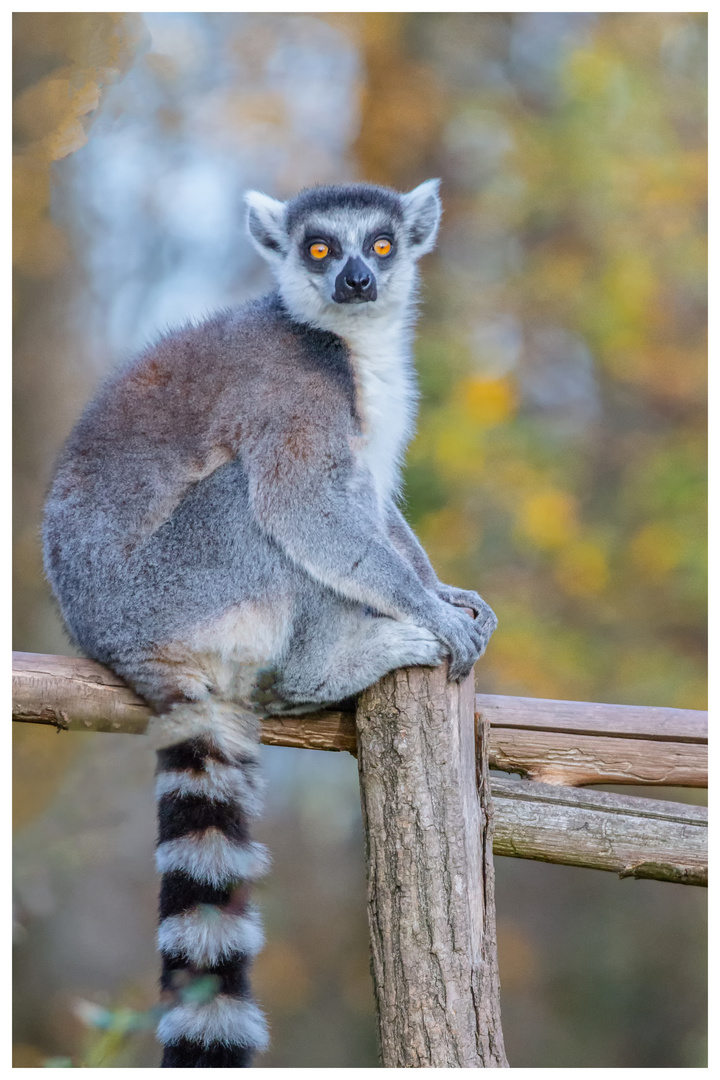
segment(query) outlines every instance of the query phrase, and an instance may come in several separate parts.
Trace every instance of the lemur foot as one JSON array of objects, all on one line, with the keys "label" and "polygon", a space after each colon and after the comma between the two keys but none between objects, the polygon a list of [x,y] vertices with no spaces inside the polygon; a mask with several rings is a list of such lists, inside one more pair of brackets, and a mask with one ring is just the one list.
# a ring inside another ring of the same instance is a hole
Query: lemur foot
[{"label": "lemur foot", "polygon": [[409,622],[394,622],[392,626],[392,647],[388,649],[387,658],[389,670],[402,667],[419,666],[439,666],[449,655],[449,649],[432,631]]},{"label": "lemur foot", "polygon": [[414,666],[439,666],[449,654],[449,648],[429,630],[415,624],[379,616],[367,622],[361,632],[347,639],[337,653],[327,658],[327,664],[316,668],[306,663],[282,670],[267,669],[258,675],[251,701],[259,711],[274,715],[300,713],[314,710],[321,706],[341,701],[365,689],[393,669]]},{"label": "lemur foot", "polygon": [[277,669],[269,668],[259,672],[255,681],[255,685],[251,693],[251,701],[258,709],[269,711],[278,711],[286,701],[280,690],[281,674]]}]

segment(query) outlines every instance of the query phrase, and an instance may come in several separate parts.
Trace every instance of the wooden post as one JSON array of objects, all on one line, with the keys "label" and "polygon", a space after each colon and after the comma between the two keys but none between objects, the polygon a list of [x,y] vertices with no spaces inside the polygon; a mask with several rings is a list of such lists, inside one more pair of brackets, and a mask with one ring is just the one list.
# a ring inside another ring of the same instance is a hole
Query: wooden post
[{"label": "wooden post", "polygon": [[361,696],[357,711],[358,760],[366,846],[372,972],[375,988],[382,1067],[507,1067],[501,1026],[495,926],[491,804],[487,771],[488,749],[487,726],[481,726],[476,740],[472,676],[461,686],[447,682],[445,669],[416,668],[395,670]]}]

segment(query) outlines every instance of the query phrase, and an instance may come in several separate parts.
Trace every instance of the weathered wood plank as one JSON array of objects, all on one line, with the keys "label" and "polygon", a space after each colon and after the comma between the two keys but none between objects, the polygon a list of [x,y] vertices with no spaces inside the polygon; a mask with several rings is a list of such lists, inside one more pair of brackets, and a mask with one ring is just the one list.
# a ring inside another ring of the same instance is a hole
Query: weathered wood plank
[{"label": "weathered wood plank", "polygon": [[685,884],[708,885],[707,808],[697,806],[594,791],[561,788],[536,782],[492,779],[492,791],[495,809],[494,854],[614,871],[623,877],[652,878]]},{"label": "weathered wood plank", "polygon": [[708,748],[706,744],[634,738],[623,738],[589,735],[583,732],[568,733],[526,728],[495,727],[491,735],[491,766],[541,782],[571,786],[594,784],[622,784],[701,787],[708,787]]},{"label": "weathered wood plank", "polygon": [[261,740],[264,744],[333,751],[347,751],[354,755],[357,755],[357,737],[354,713],[328,711],[301,716],[264,718],[262,722]]},{"label": "weathered wood plank", "polygon": [[480,791],[478,785],[473,690],[471,678],[461,686],[446,681],[446,669],[413,668],[394,671],[360,696],[357,713],[359,775],[365,832],[372,969],[376,995],[381,1063],[384,1068],[507,1067],[500,1024],[487,768],[480,753]]},{"label": "weathered wood plank", "polygon": [[107,668],[93,661],[54,655],[13,652],[12,715],[14,720],[51,725],[66,730],[143,733],[152,714],[147,705],[118,677]]},{"label": "weathered wood plank", "polygon": [[611,736],[630,739],[634,738],[683,742],[707,743],[708,733],[707,713],[699,710],[592,703],[483,694],[477,694],[476,709],[489,720],[492,727],[530,728],[549,731]]}]

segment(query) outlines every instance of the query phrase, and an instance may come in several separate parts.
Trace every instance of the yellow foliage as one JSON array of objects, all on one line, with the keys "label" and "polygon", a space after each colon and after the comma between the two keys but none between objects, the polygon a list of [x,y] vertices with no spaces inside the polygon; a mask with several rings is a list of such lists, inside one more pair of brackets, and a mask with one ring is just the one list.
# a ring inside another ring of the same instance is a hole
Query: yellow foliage
[{"label": "yellow foliage", "polygon": [[354,953],[348,956],[347,960],[339,973],[342,998],[343,1002],[350,1011],[358,1016],[373,1015],[373,994],[372,983],[369,969],[366,959],[362,953]]},{"label": "yellow foliage", "polygon": [[574,596],[583,596],[597,594],[604,590],[608,582],[608,568],[605,553],[597,543],[586,540],[578,540],[563,548],[559,553],[555,568],[554,577],[565,593]]},{"label": "yellow foliage", "polygon": [[436,462],[445,476],[449,479],[454,478],[460,480],[469,477],[477,477],[484,463],[484,455],[481,448],[477,430],[469,424],[455,423],[443,427],[435,434],[434,449]]},{"label": "yellow foliage", "polygon": [[658,647],[656,643],[639,641],[628,644],[617,653],[614,669],[614,677],[619,700],[637,700],[651,703],[661,686],[661,703],[682,708],[706,708],[706,682],[701,669],[694,673],[682,661],[677,665],[677,650]]},{"label": "yellow foliage", "polygon": [[47,1055],[42,1050],[35,1046],[23,1043],[14,1043],[12,1049],[12,1068],[41,1068]]},{"label": "yellow foliage", "polygon": [[503,687],[504,694],[530,693],[534,696],[549,698],[576,697],[581,701],[587,692],[584,680],[586,674],[579,667],[575,649],[575,640],[570,640],[568,635],[548,634],[539,623],[513,624],[513,617],[527,619],[528,612],[513,612],[501,609],[501,618],[505,616],[502,633],[496,633],[482,662],[482,673],[494,683]]},{"label": "yellow foliage", "polygon": [[488,468],[483,478],[484,486],[493,503],[512,515],[515,520],[515,537],[526,535],[519,526],[518,519],[521,512],[520,508],[529,500],[535,497],[539,491],[544,490],[548,483],[547,475],[525,458],[506,456],[494,455],[488,462]]},{"label": "yellow foliage", "polygon": [[667,704],[676,707],[686,709],[695,709],[704,711],[708,709],[708,686],[707,681],[704,677],[700,676],[684,681],[678,685],[672,698]]},{"label": "yellow foliage", "polygon": [[584,283],[587,271],[587,257],[580,252],[569,249],[559,250],[549,245],[539,254],[536,266],[536,275],[537,287],[552,302],[560,301],[564,304],[577,301],[577,291]]},{"label": "yellow foliage", "polygon": [[597,45],[595,48],[576,49],[571,55],[565,71],[565,80],[566,86],[571,95],[581,101],[594,101],[607,95],[622,75],[622,69],[615,58]]},{"label": "yellow foliage", "polygon": [[28,217],[37,217],[48,209],[50,202],[50,180],[49,173],[35,162],[27,158],[18,157],[13,160],[12,169],[13,191],[13,223],[16,227],[18,222]]},{"label": "yellow foliage", "polygon": [[61,266],[67,253],[67,243],[64,233],[48,217],[31,219],[18,223],[13,231],[13,264],[30,276],[36,278],[43,278],[53,276]]},{"label": "yellow foliage", "polygon": [[500,967],[503,990],[527,989],[536,979],[539,967],[536,947],[532,938],[522,926],[507,919],[499,918],[497,927],[498,947],[498,959]]},{"label": "yellow foliage", "polygon": [[516,393],[513,382],[507,378],[488,379],[473,378],[462,381],[459,388],[459,396],[468,415],[476,422],[485,426],[498,424],[508,419],[515,411],[517,406]]},{"label": "yellow foliage", "polygon": [[13,727],[13,769],[22,782],[13,785],[13,825],[15,829],[22,828],[43,811],[54,796],[64,778],[69,763],[84,746],[81,737],[54,730],[50,727],[15,723]]},{"label": "yellow foliage", "polygon": [[572,495],[554,488],[547,488],[531,495],[522,502],[517,515],[516,523],[519,533],[531,540],[536,547],[549,550],[560,548],[576,535],[577,529],[576,501]]},{"label": "yellow foliage", "polygon": [[464,508],[447,506],[438,512],[426,515],[423,519],[419,530],[428,549],[440,561],[448,561],[465,555],[477,548],[481,540],[481,533]]},{"label": "yellow foliage", "polygon": [[[408,56],[403,50],[403,36],[410,17],[407,13],[364,12],[358,26],[364,48],[364,84],[360,93],[363,103],[362,124],[355,147],[355,152],[365,178],[374,182],[402,187],[417,183],[425,168],[428,156],[437,148],[441,138],[444,100],[443,87],[435,69]],[[370,106],[371,99],[383,102],[380,108]]]},{"label": "yellow foliage", "polygon": [[[679,399],[704,405],[707,389],[707,349],[704,341],[697,344],[675,344],[671,342],[652,341],[638,344],[633,348],[608,348],[606,355],[608,369],[620,380],[644,388],[659,397],[673,401]],[[662,324],[664,312],[659,305],[655,312],[657,324]]]},{"label": "yellow foliage", "polygon": [[635,571],[648,582],[660,582],[672,572],[681,560],[684,544],[683,537],[679,530],[671,525],[661,522],[652,522],[639,530],[632,539],[629,548],[630,560]]},{"label": "yellow foliage", "polygon": [[91,13],[21,13],[14,20],[14,43],[18,59],[18,69],[35,64],[41,57],[41,66],[45,71],[48,58],[54,57],[57,65],[41,78],[20,90],[13,101],[13,122],[16,150],[13,163],[14,225],[13,263],[29,277],[40,278],[52,277],[63,265],[67,252],[66,241],[60,230],[49,218],[50,166],[81,148],[87,141],[87,129],[100,104],[101,88],[112,82],[131,61],[144,31],[141,18],[135,14]]},{"label": "yellow foliage", "polygon": [[616,254],[604,277],[604,290],[618,318],[631,321],[646,319],[649,306],[657,290],[657,275],[650,255],[636,248]]}]

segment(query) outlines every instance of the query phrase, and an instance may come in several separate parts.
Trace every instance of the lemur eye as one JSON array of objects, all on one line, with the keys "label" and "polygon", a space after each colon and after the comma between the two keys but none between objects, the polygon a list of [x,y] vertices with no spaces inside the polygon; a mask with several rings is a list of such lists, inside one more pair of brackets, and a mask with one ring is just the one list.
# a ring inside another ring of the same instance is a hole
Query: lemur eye
[{"label": "lemur eye", "polygon": [[389,255],[392,249],[392,242],[387,238],[379,238],[373,245],[373,249],[376,254],[382,257]]},{"label": "lemur eye", "polygon": [[326,258],[329,253],[329,246],[323,242],[316,242],[311,244],[309,250],[313,259],[320,260]]}]

